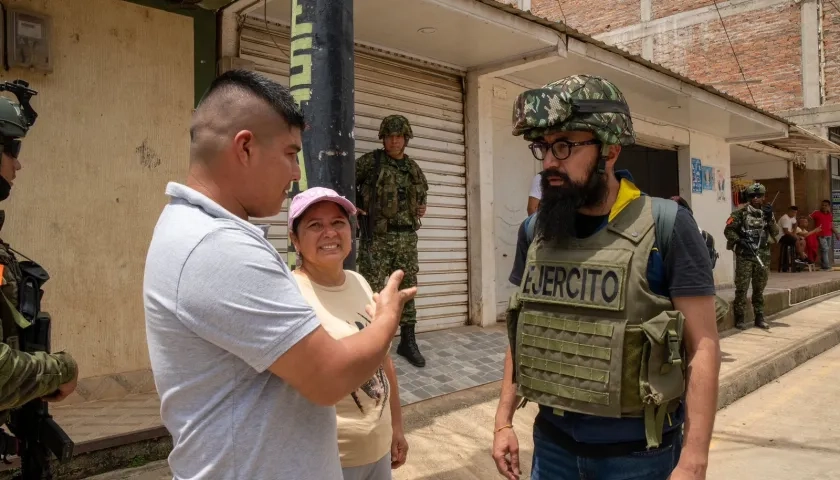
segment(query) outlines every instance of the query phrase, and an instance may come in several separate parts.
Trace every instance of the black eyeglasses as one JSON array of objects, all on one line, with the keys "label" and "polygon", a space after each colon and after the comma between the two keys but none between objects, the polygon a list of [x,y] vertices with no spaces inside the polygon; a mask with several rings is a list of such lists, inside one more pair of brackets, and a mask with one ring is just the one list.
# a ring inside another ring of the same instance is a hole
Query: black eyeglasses
[{"label": "black eyeglasses", "polygon": [[534,142],[529,145],[530,150],[535,158],[540,161],[544,160],[549,149],[551,150],[554,157],[558,160],[564,160],[570,156],[573,147],[592,145],[597,145],[601,143],[599,140],[595,139],[579,142],[572,142],[562,139],[549,144],[545,142]]}]

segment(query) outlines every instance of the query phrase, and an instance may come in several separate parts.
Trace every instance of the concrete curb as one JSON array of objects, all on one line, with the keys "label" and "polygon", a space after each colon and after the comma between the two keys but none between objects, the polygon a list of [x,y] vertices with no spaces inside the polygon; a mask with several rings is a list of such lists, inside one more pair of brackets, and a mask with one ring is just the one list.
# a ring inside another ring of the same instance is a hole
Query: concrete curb
[{"label": "concrete curb", "polygon": [[825,329],[815,336],[758,358],[739,368],[720,381],[718,396],[718,409],[722,409],[803,364],[812,358],[840,344],[840,323]]},{"label": "concrete curb", "polygon": [[[788,315],[803,308],[829,298],[835,293],[840,292],[840,277],[813,284],[797,286],[790,288],[768,288],[764,293],[764,310],[766,318],[770,318],[776,315]],[[732,309],[732,304],[734,297],[734,291],[728,290],[722,295],[729,305],[729,312],[718,324],[718,330],[722,333],[734,327],[734,313]],[[752,323],[754,319],[754,313],[750,307],[752,295],[751,290],[746,299],[748,307],[745,313],[745,321]]]}]

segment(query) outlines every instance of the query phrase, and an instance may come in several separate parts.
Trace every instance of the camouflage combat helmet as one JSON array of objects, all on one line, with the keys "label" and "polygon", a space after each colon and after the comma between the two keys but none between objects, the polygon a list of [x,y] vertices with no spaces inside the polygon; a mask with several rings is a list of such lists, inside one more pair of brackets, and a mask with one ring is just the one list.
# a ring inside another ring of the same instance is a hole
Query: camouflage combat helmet
[{"label": "camouflage combat helmet", "polygon": [[766,194],[766,189],[761,183],[756,182],[751,185],[745,189],[745,192],[748,197],[757,196],[762,196]]},{"label": "camouflage combat helmet", "polygon": [[520,94],[516,100],[513,111],[513,136],[523,135],[524,139],[531,141],[548,134],[563,131],[591,131],[603,145],[601,154],[605,154],[610,145],[630,145],[636,142],[629,108],[623,95],[613,83],[603,78],[587,75],[573,75],[548,84],[541,88],[531,89]]},{"label": "camouflage combat helmet", "polygon": [[380,140],[386,136],[397,135],[404,135],[409,139],[413,138],[413,133],[409,122],[407,118],[401,115],[391,115],[384,118],[381,123],[379,133]]}]

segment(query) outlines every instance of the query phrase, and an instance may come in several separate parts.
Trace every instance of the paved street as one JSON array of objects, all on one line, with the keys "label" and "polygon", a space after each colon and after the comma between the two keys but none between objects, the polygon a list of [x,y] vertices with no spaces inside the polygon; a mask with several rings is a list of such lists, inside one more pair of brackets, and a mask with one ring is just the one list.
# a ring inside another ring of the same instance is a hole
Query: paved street
[{"label": "paved street", "polygon": [[[711,454],[709,480],[779,480],[840,479],[840,410],[836,407],[840,394],[840,347],[835,347],[718,412]],[[498,478],[489,452],[493,436],[492,428],[498,388],[495,383],[408,405],[405,411],[407,437],[410,447],[408,464],[394,473],[394,480],[492,480]],[[774,321],[771,333],[754,329],[722,339],[724,362],[722,370],[722,383],[744,369],[735,368],[739,363],[749,364],[766,355],[768,346],[783,352],[802,335],[825,321],[835,321],[840,299],[830,299]],[[530,429],[536,409],[532,403],[517,413],[514,424],[520,440],[523,480],[528,478],[532,447]],[[89,480],[167,480],[171,478],[165,462],[159,462],[137,469],[109,473]]]},{"label": "paved street", "polygon": [[837,402],[840,397],[840,347],[835,347],[731,405],[718,413],[711,453],[709,479],[768,480],[812,480],[840,479],[840,409]]}]

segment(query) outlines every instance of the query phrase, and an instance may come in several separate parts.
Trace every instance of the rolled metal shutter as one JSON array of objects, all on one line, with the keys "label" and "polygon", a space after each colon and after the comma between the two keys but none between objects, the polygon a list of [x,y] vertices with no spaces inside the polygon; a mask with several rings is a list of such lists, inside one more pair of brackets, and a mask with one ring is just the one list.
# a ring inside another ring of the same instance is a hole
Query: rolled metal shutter
[{"label": "rolled metal shutter", "polygon": [[[468,275],[464,98],[462,77],[455,74],[418,66],[364,47],[356,47],[355,69],[355,120],[356,158],[381,146],[378,130],[381,119],[390,114],[403,114],[411,122],[414,135],[406,151],[422,168],[430,187],[427,212],[419,232],[419,267],[417,305],[419,332],[466,325],[468,317]],[[289,85],[290,33],[287,28],[248,18],[242,27],[239,58],[253,62],[256,70],[285,85]],[[286,204],[280,215],[269,219],[254,219],[255,223],[270,223],[269,238],[280,253],[286,253],[288,240]]]}]

